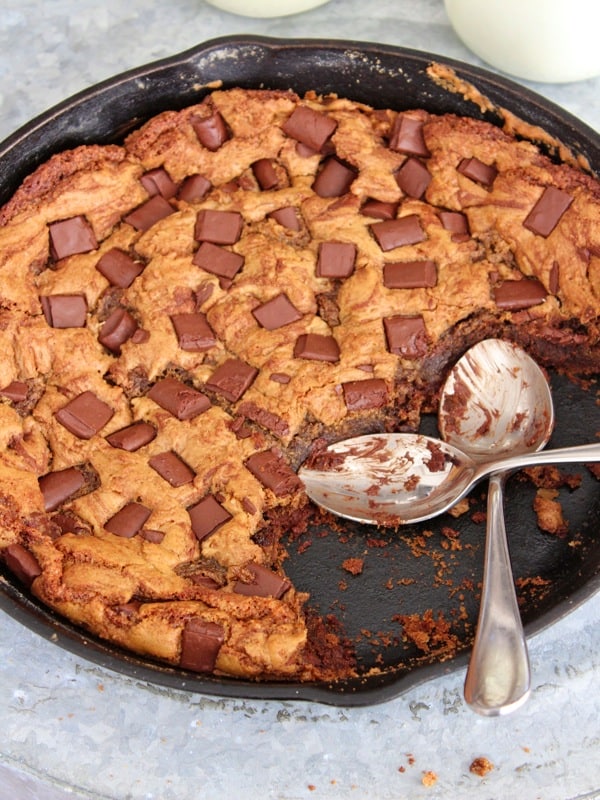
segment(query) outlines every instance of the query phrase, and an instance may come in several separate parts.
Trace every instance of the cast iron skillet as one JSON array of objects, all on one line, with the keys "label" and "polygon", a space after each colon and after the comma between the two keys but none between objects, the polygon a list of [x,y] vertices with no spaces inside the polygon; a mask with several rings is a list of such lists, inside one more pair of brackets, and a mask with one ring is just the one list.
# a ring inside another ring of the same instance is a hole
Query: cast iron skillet
[{"label": "cast iron skillet", "polygon": [[[465,665],[476,621],[482,564],[483,523],[473,521],[484,507],[483,490],[474,493],[472,513],[457,519],[447,516],[393,533],[345,523],[342,531],[317,525],[296,541],[288,542],[289,557],[285,568],[298,585],[309,591],[314,608],[340,619],[357,649],[363,677],[334,684],[259,683],[187,673],[133,655],[90,636],[42,606],[5,572],[0,573],[0,607],[28,628],[80,656],[136,680],[207,694],[258,699],[301,699],[346,706],[383,702],[422,682]],[[482,112],[476,104],[435,84],[425,73],[432,60],[450,66],[459,77],[471,83],[494,104],[543,129],[586,160],[597,175],[600,171],[600,136],[573,116],[532,92],[484,70],[422,52],[375,44],[330,40],[281,40],[245,36],[212,40],[179,55],[128,72],[90,88],[37,117],[0,144],[0,204],[8,200],[24,178],[55,152],[84,143],[114,143],[157,112],[197,103],[216,82],[223,87],[266,88],[334,93],[377,107],[401,109],[421,106],[435,113],[453,112],[502,124],[501,112]],[[507,520],[514,571],[526,630],[529,635],[551,624],[600,588],[600,486],[584,466],[572,470],[582,477],[578,490],[561,489],[561,498],[570,533],[563,538],[540,533],[532,511],[533,487],[519,476],[512,477],[507,490]],[[558,423],[550,447],[590,441],[600,427],[594,387],[587,391],[554,374],[552,380]],[[428,653],[402,638],[403,621],[431,611],[433,623],[449,622],[457,645],[450,654],[433,641]],[[357,559],[364,567],[356,576],[342,568],[347,559]],[[436,434],[434,420],[425,420],[424,432]]]}]

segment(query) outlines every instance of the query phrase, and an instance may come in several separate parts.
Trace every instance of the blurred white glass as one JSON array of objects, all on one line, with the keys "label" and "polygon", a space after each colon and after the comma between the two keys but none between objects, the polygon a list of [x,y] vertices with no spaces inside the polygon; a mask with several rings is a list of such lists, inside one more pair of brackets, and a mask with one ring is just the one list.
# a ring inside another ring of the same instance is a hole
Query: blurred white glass
[{"label": "blurred white glass", "polygon": [[299,13],[325,4],[329,0],[206,0],[212,5],[223,10],[244,16],[261,18],[283,16]]},{"label": "blurred white glass", "polygon": [[457,34],[474,53],[489,64],[511,75],[534,81],[560,83],[586,79],[600,74],[600,0],[445,0],[446,11]]}]

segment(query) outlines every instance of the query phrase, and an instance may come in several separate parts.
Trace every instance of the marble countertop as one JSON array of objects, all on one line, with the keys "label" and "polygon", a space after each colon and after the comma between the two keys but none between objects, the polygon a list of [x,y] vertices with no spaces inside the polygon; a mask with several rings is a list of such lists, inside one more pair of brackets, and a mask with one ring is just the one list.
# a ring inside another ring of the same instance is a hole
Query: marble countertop
[{"label": "marble countertop", "polygon": [[[297,800],[305,798],[509,798],[559,800],[600,798],[600,692],[600,595],[594,596],[550,628],[530,638],[533,693],[525,707],[500,719],[478,717],[466,706],[462,697],[464,669],[425,683],[384,704],[363,708],[334,708],[313,703],[222,699],[160,687],[114,673],[65,651],[0,614],[0,703],[3,736],[0,745],[0,797],[12,800],[86,798],[109,800],[185,800],[198,797]],[[120,72],[182,51],[213,37],[237,34],[354,39],[407,46],[482,65],[452,33],[441,0],[380,0],[376,5],[359,0],[336,0],[305,14],[273,19],[251,19],[222,12],[198,0],[103,0],[54,0],[41,6],[37,0],[3,0],[0,9],[0,141],[40,112],[80,90]],[[571,85],[527,84],[600,131],[600,77]],[[495,767],[483,778],[468,770],[476,757],[486,757]],[[425,786],[423,774],[430,771],[438,776],[434,785]]]}]

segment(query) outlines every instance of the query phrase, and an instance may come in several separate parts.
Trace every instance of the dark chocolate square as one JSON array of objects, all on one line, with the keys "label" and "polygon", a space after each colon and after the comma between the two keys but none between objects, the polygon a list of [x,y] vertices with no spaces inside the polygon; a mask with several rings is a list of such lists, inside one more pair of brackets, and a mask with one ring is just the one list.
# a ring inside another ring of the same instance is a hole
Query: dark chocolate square
[{"label": "dark chocolate square", "polygon": [[85,217],[80,215],[67,219],[51,223],[49,227],[50,247],[51,254],[55,261],[75,254],[84,253],[97,249],[98,243],[92,227]]},{"label": "dark chocolate square", "polygon": [[427,338],[425,325],[422,316],[398,316],[383,318],[384,326],[389,352],[410,358],[419,358],[427,353]]},{"label": "dark chocolate square", "polygon": [[306,145],[312,150],[316,152],[320,151],[337,128],[337,121],[323,113],[305,106],[297,106],[282,126],[282,130],[289,136]]},{"label": "dark chocolate square", "polygon": [[421,261],[397,262],[391,262],[384,264],[383,280],[386,288],[397,289],[430,288],[435,286],[437,282],[437,270],[435,262],[431,260],[423,260]]},{"label": "dark chocolate square", "polygon": [[140,503],[136,502],[130,502],[122,508],[105,523],[104,528],[111,533],[126,538],[131,538],[139,532],[151,514],[151,510]]},{"label": "dark chocolate square", "polygon": [[339,346],[336,339],[333,336],[313,333],[309,333],[298,336],[294,349],[294,357],[297,358],[335,363],[339,361],[340,353]]},{"label": "dark chocolate square", "polygon": [[212,274],[231,280],[233,279],[243,266],[244,262],[244,256],[209,242],[206,241],[201,243],[193,258],[193,264]]},{"label": "dark chocolate square", "polygon": [[85,296],[81,294],[58,294],[54,295],[40,296],[40,301],[46,322],[53,328],[62,328],[85,327],[88,309]]},{"label": "dark chocolate square", "polygon": [[318,258],[316,272],[317,276],[335,279],[340,279],[349,277],[354,271],[356,255],[356,247],[355,243],[332,241],[330,242],[322,242],[319,247]]},{"label": "dark chocolate square", "polygon": [[55,417],[65,428],[79,438],[84,439],[89,439],[101,430],[113,416],[114,412],[112,408],[90,391],[86,391],[76,397],[56,412]]},{"label": "dark chocolate square", "polygon": [[426,235],[421,225],[421,221],[417,215],[413,214],[391,220],[386,220],[372,224],[370,228],[380,247],[384,252],[391,250],[397,247],[410,245],[418,243],[426,239]]},{"label": "dark chocolate square", "polygon": [[195,473],[174,451],[167,451],[162,453],[156,454],[149,459],[148,464],[153,469],[166,481],[173,487],[178,487],[194,481]]},{"label": "dark chocolate square", "polygon": [[209,673],[214,670],[220,649],[225,640],[225,632],[223,627],[218,623],[197,618],[191,618],[184,626],[181,639],[181,650],[179,663],[181,668],[201,673]]},{"label": "dark chocolate square", "polygon": [[172,214],[175,210],[166,199],[159,195],[155,195],[135,209],[123,218],[123,221],[129,224],[137,230],[143,232],[149,229],[155,224],[161,220]]},{"label": "dark chocolate square", "polygon": [[239,359],[231,358],[226,361],[216,369],[207,381],[206,386],[222,395],[231,402],[237,402],[250,386],[258,374],[258,370],[243,361]]},{"label": "dark chocolate square", "polygon": [[183,420],[189,420],[206,411],[211,405],[207,397],[193,388],[176,379],[168,377],[158,381],[148,392],[147,396],[178,419]]},{"label": "dark chocolate square", "polygon": [[128,288],[144,269],[144,263],[134,260],[129,254],[118,248],[112,248],[104,254],[96,264],[96,268],[111,284],[120,288]]},{"label": "dark chocolate square", "polygon": [[220,527],[233,517],[212,495],[207,495],[197,503],[187,509],[190,518],[192,529],[197,539],[201,541]]},{"label": "dark chocolate square", "polygon": [[236,211],[227,211],[215,209],[202,209],[197,215],[194,232],[194,236],[197,241],[208,242],[219,245],[231,245],[236,243],[240,237],[243,226],[243,219],[240,213]]},{"label": "dark chocolate square", "polygon": [[253,315],[262,327],[268,330],[274,330],[296,321],[302,320],[302,315],[291,302],[285,293],[282,293],[252,310]]},{"label": "dark chocolate square", "polygon": [[195,313],[183,313],[170,316],[178,341],[179,346],[182,350],[196,352],[203,352],[209,350],[215,346],[217,340],[204,314],[199,312]]},{"label": "dark chocolate square", "polygon": [[373,378],[368,379],[350,381],[342,384],[345,404],[349,411],[359,411],[369,409],[380,408],[386,404],[388,400],[388,392],[386,383],[383,379]]}]

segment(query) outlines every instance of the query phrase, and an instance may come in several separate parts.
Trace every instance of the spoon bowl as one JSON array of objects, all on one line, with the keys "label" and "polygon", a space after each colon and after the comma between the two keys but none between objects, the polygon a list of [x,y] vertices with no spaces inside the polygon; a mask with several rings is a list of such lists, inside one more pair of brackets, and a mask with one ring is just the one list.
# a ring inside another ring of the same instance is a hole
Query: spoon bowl
[{"label": "spoon bowl", "polygon": [[471,347],[452,368],[442,389],[438,415],[438,426],[443,439],[467,454],[477,462],[491,461],[508,454],[514,455],[542,449],[549,441],[554,425],[554,412],[552,398],[547,379],[539,366],[527,353],[515,344],[499,339],[487,339]]},{"label": "spoon bowl", "polygon": [[461,499],[483,478],[499,471],[508,471],[541,464],[600,462],[600,443],[504,457],[485,463],[478,463],[451,444],[422,434],[391,433],[387,434],[369,434],[351,438],[330,445],[302,466],[298,474],[310,499],[335,515],[363,523],[391,527],[423,521],[444,513]]}]

